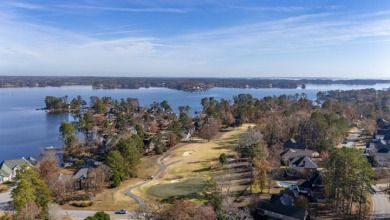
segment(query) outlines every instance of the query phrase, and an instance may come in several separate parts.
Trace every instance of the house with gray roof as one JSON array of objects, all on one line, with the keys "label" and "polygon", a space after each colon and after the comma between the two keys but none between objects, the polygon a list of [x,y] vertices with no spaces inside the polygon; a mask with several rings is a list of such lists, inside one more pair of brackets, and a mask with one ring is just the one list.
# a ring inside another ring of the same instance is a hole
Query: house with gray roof
[{"label": "house with gray roof", "polygon": [[295,206],[294,207],[293,201],[294,203],[294,198],[286,193],[282,193],[284,194],[279,195],[273,199],[269,202],[260,202],[257,207],[257,214],[258,214],[262,216],[267,216],[273,218],[287,220],[304,220],[307,218],[308,214],[307,210],[301,209]]},{"label": "house with gray roof", "polygon": [[289,148],[284,150],[280,153],[280,157],[282,164],[288,165],[290,159],[301,156],[307,156],[311,158],[312,158],[313,151],[310,150],[294,149]]},{"label": "house with gray roof", "polygon": [[286,149],[298,149],[305,150],[306,148],[306,144],[299,142],[292,138],[289,139],[285,142],[283,146],[285,150]]},{"label": "house with gray roof", "polygon": [[374,132],[373,139],[376,140],[383,140],[387,142],[389,142],[390,140],[390,130],[377,130]]},{"label": "house with gray roof", "polygon": [[377,126],[381,129],[389,129],[390,127],[390,123],[388,122],[384,119],[377,119]]},{"label": "house with gray roof", "polygon": [[6,181],[12,181],[16,176],[17,171],[20,170],[23,165],[33,166],[33,165],[37,164],[38,161],[35,159],[31,157],[27,158],[27,159],[23,157],[21,159],[7,160],[3,161],[0,165],[0,183],[2,183]]},{"label": "house with gray roof", "polygon": [[86,184],[86,180],[89,168],[84,168],[80,169],[73,174],[72,179],[73,180],[75,185],[75,189],[81,189],[85,188]]},{"label": "house with gray roof", "polygon": [[367,144],[365,151],[365,154],[373,156],[375,160],[378,164],[380,166],[387,166],[388,161],[390,158],[390,143],[382,139],[379,139],[371,141]]},{"label": "house with gray roof", "polygon": [[299,156],[290,159],[289,166],[294,170],[295,170],[299,177],[305,178],[311,175],[311,173],[316,172],[318,167],[316,163],[312,161],[310,157],[306,156]]}]

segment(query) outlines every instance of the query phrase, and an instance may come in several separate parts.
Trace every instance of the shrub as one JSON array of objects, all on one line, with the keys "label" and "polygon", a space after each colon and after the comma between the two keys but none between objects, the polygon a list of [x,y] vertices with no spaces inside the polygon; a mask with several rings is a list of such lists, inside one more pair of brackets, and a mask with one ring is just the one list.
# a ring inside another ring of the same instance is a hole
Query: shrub
[{"label": "shrub", "polygon": [[92,200],[91,202],[87,202],[75,203],[70,204],[76,207],[86,207],[94,205],[93,204]]}]

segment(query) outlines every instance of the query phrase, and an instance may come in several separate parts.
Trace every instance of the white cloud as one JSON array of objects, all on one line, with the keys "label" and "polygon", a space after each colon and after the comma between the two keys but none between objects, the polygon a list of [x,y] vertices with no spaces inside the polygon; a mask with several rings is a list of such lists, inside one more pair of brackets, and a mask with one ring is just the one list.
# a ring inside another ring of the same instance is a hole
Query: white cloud
[{"label": "white cloud", "polygon": [[9,2],[8,5],[18,8],[26,9],[37,10],[44,10],[45,8],[41,6],[33,4],[20,2]]},{"label": "white cloud", "polygon": [[178,13],[186,13],[190,11],[190,9],[172,8],[138,8],[118,7],[100,7],[96,6],[78,5],[59,5],[59,7],[70,8],[77,8],[84,9],[109,11],[128,12],[159,12]]}]

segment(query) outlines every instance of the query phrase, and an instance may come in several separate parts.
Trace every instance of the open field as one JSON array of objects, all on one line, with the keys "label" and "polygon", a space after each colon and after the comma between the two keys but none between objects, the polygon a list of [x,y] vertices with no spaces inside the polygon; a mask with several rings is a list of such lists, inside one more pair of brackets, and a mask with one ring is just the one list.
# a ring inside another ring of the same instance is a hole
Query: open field
[{"label": "open field", "polygon": [[[163,163],[168,164],[180,160],[182,161],[175,164],[167,168],[167,169],[160,177],[149,183],[132,191],[133,193],[138,195],[147,200],[158,200],[162,199],[155,195],[149,193],[154,191],[149,191],[150,188],[158,184],[167,184],[163,186],[167,186],[170,187],[171,181],[184,181],[190,178],[201,178],[210,179],[220,167],[218,158],[220,154],[225,153],[230,159],[235,154],[234,147],[236,146],[239,134],[246,130],[250,125],[246,124],[239,128],[222,131],[216,139],[209,142],[199,139],[193,139],[192,142],[187,144],[172,152],[168,157],[164,159]],[[168,197],[173,195],[164,194],[164,198]],[[191,193],[189,189],[187,194]]]}]

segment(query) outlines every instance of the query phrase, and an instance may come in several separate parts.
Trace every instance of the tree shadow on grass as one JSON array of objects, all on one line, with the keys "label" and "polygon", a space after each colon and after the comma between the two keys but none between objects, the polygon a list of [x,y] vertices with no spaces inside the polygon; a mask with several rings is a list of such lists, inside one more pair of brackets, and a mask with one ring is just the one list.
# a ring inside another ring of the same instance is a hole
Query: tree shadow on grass
[{"label": "tree shadow on grass", "polygon": [[205,197],[201,194],[197,193],[189,193],[191,194],[176,196],[172,196],[168,198],[162,200],[163,203],[170,203],[172,204],[174,200],[178,199],[182,199],[186,198],[191,199],[202,199]]},{"label": "tree shadow on grass", "polygon": [[211,169],[209,168],[204,168],[202,169],[194,170],[191,172],[197,172],[195,173],[202,172],[211,171]]}]

